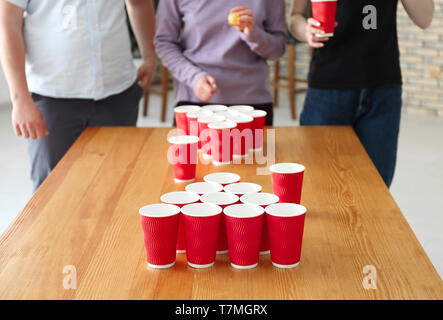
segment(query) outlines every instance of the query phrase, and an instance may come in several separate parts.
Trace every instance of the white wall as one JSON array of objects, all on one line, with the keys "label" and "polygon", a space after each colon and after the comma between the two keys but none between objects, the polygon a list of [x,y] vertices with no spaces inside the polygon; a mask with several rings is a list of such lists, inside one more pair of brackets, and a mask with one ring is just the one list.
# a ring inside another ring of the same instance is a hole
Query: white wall
[{"label": "white wall", "polygon": [[5,78],[4,77],[3,71],[0,65],[0,105],[5,104],[10,102],[9,93]]}]

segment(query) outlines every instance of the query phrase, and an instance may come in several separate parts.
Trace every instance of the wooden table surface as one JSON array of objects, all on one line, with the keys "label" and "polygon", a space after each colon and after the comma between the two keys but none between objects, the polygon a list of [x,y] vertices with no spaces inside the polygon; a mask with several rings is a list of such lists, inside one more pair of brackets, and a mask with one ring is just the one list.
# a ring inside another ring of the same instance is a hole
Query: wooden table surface
[{"label": "wooden table surface", "polygon": [[[276,129],[276,162],[299,162],[306,166],[302,204],[308,207],[301,264],[297,269],[282,270],[272,267],[269,256],[262,257],[258,268],[246,271],[231,269],[227,256],[218,256],[215,267],[205,270],[195,270],[187,266],[185,255],[178,255],[176,267],[168,270],[147,270],[138,209],[145,205],[159,202],[160,195],[175,190],[184,190],[184,185],[174,185],[172,169],[165,159],[168,147],[166,140],[169,129],[107,128],[91,128],[85,131],[0,239],[0,299],[443,299],[442,281],[412,231],[353,131],[351,127],[292,127]],[[228,171],[240,174],[243,180],[262,184],[264,192],[272,192],[270,176],[256,174],[257,165],[235,165],[216,168],[211,165],[199,165],[197,171],[198,181],[209,172]],[[377,290],[363,288],[363,267],[373,265],[377,272]],[[75,266],[78,288],[69,290],[64,289],[65,266]]]}]

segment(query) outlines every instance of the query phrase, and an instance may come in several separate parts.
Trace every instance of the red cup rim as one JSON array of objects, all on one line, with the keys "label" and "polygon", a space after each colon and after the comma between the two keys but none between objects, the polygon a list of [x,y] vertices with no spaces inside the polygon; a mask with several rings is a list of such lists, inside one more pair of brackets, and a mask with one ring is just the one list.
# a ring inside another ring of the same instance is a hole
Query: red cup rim
[{"label": "red cup rim", "polygon": [[182,191],[175,191],[177,192],[173,192],[167,193],[161,196],[160,200],[164,203],[171,204],[177,204],[181,205],[186,204],[190,204],[199,201],[200,197],[197,193]]},{"label": "red cup rim", "polygon": [[181,209],[178,206],[170,204],[152,204],[143,207],[139,209],[139,214],[146,217],[159,218],[168,217],[173,216],[179,214]]},{"label": "red cup rim", "polygon": [[197,111],[192,111],[187,113],[186,116],[189,118],[196,119],[200,117],[208,117],[214,114],[213,113],[213,112],[208,110],[200,109]]},{"label": "red cup rim", "polygon": [[240,114],[240,111],[234,110],[229,110],[229,107],[227,110],[221,111],[216,113],[217,115],[228,116],[232,115],[236,115]]},{"label": "red cup rim", "polygon": [[247,111],[243,113],[249,116],[252,116],[254,118],[259,118],[266,117],[268,113],[266,111],[262,110],[255,110],[251,111]]},{"label": "red cup rim", "polygon": [[254,107],[249,105],[233,105],[229,107],[228,110],[237,111],[253,111],[254,109]]},{"label": "red cup rim", "polygon": [[219,115],[215,113],[209,116],[203,116],[198,118],[198,122],[203,123],[221,122],[226,120],[226,117],[222,116],[223,115]]},{"label": "red cup rim", "polygon": [[251,194],[246,194],[241,197],[240,201],[245,204],[253,204],[261,206],[267,206],[279,202],[279,198],[277,195],[269,193],[249,193]]},{"label": "red cup rim", "polygon": [[307,211],[306,207],[305,207],[301,205],[290,203],[277,203],[266,207],[265,212],[270,215],[278,217],[295,217],[300,216],[306,213]]},{"label": "red cup rim", "polygon": [[245,195],[243,194],[255,193],[259,192],[262,190],[262,186],[255,183],[243,182],[238,183],[230,184],[224,187],[224,191],[227,192],[231,193]]},{"label": "red cup rim", "polygon": [[336,2],[339,0],[311,0],[311,2]]},{"label": "red cup rim", "polygon": [[214,173],[204,176],[204,180],[207,182],[213,182],[221,184],[228,184],[237,183],[241,178],[240,176],[234,173],[224,172],[217,172],[219,173]]},{"label": "red cup rim", "polygon": [[213,112],[217,112],[224,111],[228,110],[228,107],[225,105],[218,104],[214,105],[208,105],[202,106],[202,109],[207,110],[209,110]]},{"label": "red cup rim", "polygon": [[190,204],[185,206],[181,208],[181,212],[185,215],[193,217],[208,217],[215,216],[221,214],[223,210],[220,206],[214,204],[204,203],[193,203],[195,204]]},{"label": "red cup rim", "polygon": [[226,216],[227,216],[235,218],[252,218],[260,216],[265,212],[263,207],[257,205],[247,204],[236,204],[226,207],[223,211]]},{"label": "red cup rim", "polygon": [[213,182],[195,182],[197,183],[193,183],[186,186],[185,189],[188,192],[193,192],[201,195],[203,194],[210,193],[219,192],[223,190],[223,186],[221,184]]},{"label": "red cup rim", "polygon": [[213,129],[232,129],[237,127],[237,123],[231,120],[227,120],[223,121],[213,122],[209,123],[208,128]]},{"label": "red cup rim", "polygon": [[168,138],[168,142],[172,144],[178,145],[182,145],[198,143],[198,142],[200,139],[198,137],[189,135],[176,135],[178,136],[173,136]]},{"label": "red cup rim", "polygon": [[232,114],[227,116],[228,120],[235,121],[233,122],[240,123],[248,123],[253,122],[254,118],[251,116],[242,113],[238,113],[240,114],[234,115]]},{"label": "red cup rim", "polygon": [[291,174],[300,173],[305,171],[305,166],[302,165],[297,163],[277,163],[279,164],[275,164],[270,167],[270,171],[274,173],[285,174]]},{"label": "red cup rim", "polygon": [[229,205],[237,203],[239,201],[239,197],[236,195],[231,193],[221,192],[217,192],[213,193],[208,193],[201,196],[200,200],[204,203],[210,203],[218,205]]},{"label": "red cup rim", "polygon": [[174,108],[174,112],[177,113],[186,113],[196,111],[201,109],[202,108],[196,105],[184,105],[182,106],[181,106]]}]

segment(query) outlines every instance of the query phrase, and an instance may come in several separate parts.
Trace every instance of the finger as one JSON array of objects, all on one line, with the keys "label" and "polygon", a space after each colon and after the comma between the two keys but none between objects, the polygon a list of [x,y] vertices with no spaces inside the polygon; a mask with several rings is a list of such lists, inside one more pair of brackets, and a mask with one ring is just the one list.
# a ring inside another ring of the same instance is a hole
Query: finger
[{"label": "finger", "polygon": [[150,81],[151,77],[147,75],[143,77],[141,81],[140,86],[145,90],[147,89],[150,83]]},{"label": "finger", "polygon": [[216,85],[216,80],[213,76],[209,75],[207,75],[206,78],[208,83],[212,86]]},{"label": "finger", "polygon": [[29,133],[25,124],[21,124],[23,125],[20,125],[20,129],[25,139],[28,139],[29,137]]},{"label": "finger", "polygon": [[45,123],[43,120],[39,126],[38,125],[37,137],[38,139],[42,139],[43,138],[49,134]]},{"label": "finger", "polygon": [[249,9],[240,11],[237,12],[240,17],[252,17],[253,15],[253,14],[252,10]]},{"label": "finger", "polygon": [[310,46],[314,48],[321,48],[325,45],[323,43],[319,42],[317,42],[315,37],[313,36],[311,36],[308,41]]},{"label": "finger", "polygon": [[22,136],[22,133],[19,125],[17,124],[16,124],[12,127],[14,128],[14,132],[16,136]]},{"label": "finger", "polygon": [[144,76],[144,73],[142,69],[140,68],[137,73],[137,77],[136,81],[139,82],[137,81],[141,81]]},{"label": "finger", "polygon": [[47,128],[46,124],[44,120],[42,120],[43,135],[46,136],[50,135],[49,134],[49,132]]},{"label": "finger", "polygon": [[237,12],[245,10],[245,7],[241,6],[237,6],[233,8],[232,8],[230,12],[232,13],[233,12]]},{"label": "finger", "polygon": [[36,130],[35,129],[33,124],[29,124],[28,123],[27,128],[29,135],[29,137],[34,140],[37,138]]},{"label": "finger", "polygon": [[339,23],[337,22],[335,22],[335,27],[337,27]]},{"label": "finger", "polygon": [[326,32],[323,30],[312,27],[309,27],[308,31],[313,34],[323,34]]},{"label": "finger", "polygon": [[40,139],[44,137],[44,130],[42,125],[40,124],[35,127],[35,133],[36,139]]},{"label": "finger", "polygon": [[254,23],[254,18],[250,16],[241,16],[239,19],[239,23],[242,24],[250,24]]},{"label": "finger", "polygon": [[318,21],[312,18],[309,18],[307,21],[309,25],[315,26],[317,27],[321,26],[321,23]]},{"label": "finger", "polygon": [[318,49],[319,48],[325,47],[324,46],[324,44],[323,43],[313,42],[315,41],[310,41],[309,43],[310,47]]},{"label": "finger", "polygon": [[329,40],[329,37],[324,37],[316,35],[315,36],[314,41],[317,42],[325,42]]},{"label": "finger", "polygon": [[208,84],[208,83],[204,85],[203,90],[204,94],[208,96],[212,95],[214,90],[214,89],[211,84]]}]

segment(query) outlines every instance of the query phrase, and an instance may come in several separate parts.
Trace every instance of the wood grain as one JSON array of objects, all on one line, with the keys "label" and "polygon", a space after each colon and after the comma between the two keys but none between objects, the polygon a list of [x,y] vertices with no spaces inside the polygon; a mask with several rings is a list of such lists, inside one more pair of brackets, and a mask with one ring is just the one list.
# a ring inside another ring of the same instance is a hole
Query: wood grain
[{"label": "wood grain", "polygon": [[[174,184],[171,166],[166,161],[168,129],[106,128],[91,128],[85,131],[0,239],[0,299],[443,299],[442,282],[351,128],[347,127],[292,127],[276,129],[276,162],[298,162],[306,165],[306,169],[302,203],[308,208],[301,265],[294,270],[280,270],[272,267],[269,256],[261,257],[259,268],[246,271],[231,269],[228,256],[218,256],[216,266],[207,270],[194,270],[186,265],[186,255],[178,255],[177,264],[172,270],[147,270],[138,210],[142,205],[159,202],[161,194],[176,190],[184,190],[184,186]],[[261,184],[264,191],[272,192],[270,176],[256,174],[256,168],[267,166],[254,164],[217,167],[210,165],[199,165],[197,171],[198,181],[209,172],[226,171],[238,173],[243,180]],[[368,264],[377,268],[377,290],[365,290],[362,285],[363,269]],[[63,285],[63,267],[70,264],[77,268],[77,290],[64,290]]]}]

